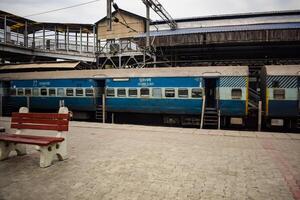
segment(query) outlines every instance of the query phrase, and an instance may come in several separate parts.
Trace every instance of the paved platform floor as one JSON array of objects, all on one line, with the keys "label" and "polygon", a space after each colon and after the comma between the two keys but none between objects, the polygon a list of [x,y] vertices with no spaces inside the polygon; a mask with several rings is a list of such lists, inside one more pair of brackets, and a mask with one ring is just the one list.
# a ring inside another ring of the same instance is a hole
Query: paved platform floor
[{"label": "paved platform floor", "polygon": [[[295,134],[265,133],[208,130],[122,125],[115,125],[78,122],[72,122],[68,140],[69,159],[62,162],[57,162],[49,168],[39,168],[39,154],[30,146],[28,155],[20,157],[11,157],[7,160],[0,162],[0,199],[8,200],[13,199],[93,199],[97,200],[104,199],[152,200],[167,199],[173,200],[180,199],[235,199],[239,200],[246,199],[276,199],[281,200],[300,199],[300,135]],[[2,120],[0,125],[7,127],[8,123]]]}]

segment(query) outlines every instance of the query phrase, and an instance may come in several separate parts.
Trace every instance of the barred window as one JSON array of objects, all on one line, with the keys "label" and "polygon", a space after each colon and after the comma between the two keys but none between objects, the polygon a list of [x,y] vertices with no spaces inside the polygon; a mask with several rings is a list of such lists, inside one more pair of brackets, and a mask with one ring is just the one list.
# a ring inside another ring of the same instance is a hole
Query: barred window
[{"label": "barred window", "polygon": [[165,89],[165,97],[166,97],[170,98],[175,97],[175,89]]},{"label": "barred window", "polygon": [[74,90],[72,88],[68,88],[67,90],[66,88],[66,95],[69,96],[74,96]]},{"label": "barred window", "polygon": [[24,95],[24,91],[23,88],[18,88],[17,91],[18,96],[23,96]]},{"label": "barred window", "polygon": [[85,92],[86,96],[94,96],[94,92],[93,89],[89,88],[85,89]]},{"label": "barred window", "polygon": [[76,88],[75,92],[76,96],[83,96],[83,89],[79,88]]},{"label": "barred window", "polygon": [[193,90],[192,88],[192,96],[191,94],[192,98],[201,98],[202,96],[202,89],[198,88],[194,88]]},{"label": "barred window", "polygon": [[150,93],[149,88],[141,88],[140,93],[141,91],[141,96],[145,97],[150,95]]},{"label": "barred window", "polygon": [[32,92],[32,90],[28,88],[26,88],[25,91],[25,95],[27,96],[31,96]]},{"label": "barred window", "polygon": [[231,95],[232,99],[241,99],[242,97],[242,90],[237,88],[233,89],[232,88]]},{"label": "barred window", "polygon": [[115,90],[112,88],[107,88],[106,92],[108,97],[114,97],[115,95]]},{"label": "barred window", "polygon": [[285,98],[285,90],[283,89],[274,89],[273,92],[273,98],[277,100],[284,100]]},{"label": "barred window", "polygon": [[178,96],[182,98],[187,98],[188,96],[188,89],[178,89]]},{"label": "barred window", "polygon": [[137,95],[137,89],[129,89],[128,92],[129,93],[129,97],[136,97]]},{"label": "barred window", "polygon": [[43,96],[47,96],[48,95],[47,90],[46,88],[42,88],[41,90],[40,88],[40,95]]},{"label": "barred window", "polygon": [[50,89],[49,90],[49,96],[56,96],[56,89],[52,88]]},{"label": "barred window", "polygon": [[125,97],[126,95],[126,89],[117,89],[117,96],[120,97]]}]

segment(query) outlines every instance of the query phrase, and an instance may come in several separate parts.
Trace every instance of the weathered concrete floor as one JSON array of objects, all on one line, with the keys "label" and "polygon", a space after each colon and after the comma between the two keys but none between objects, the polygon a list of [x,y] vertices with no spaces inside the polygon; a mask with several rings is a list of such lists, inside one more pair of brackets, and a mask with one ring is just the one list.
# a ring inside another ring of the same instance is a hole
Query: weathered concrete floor
[{"label": "weathered concrete floor", "polygon": [[175,128],[134,126],[126,125],[106,125],[78,122],[72,122],[69,141],[69,160],[58,162],[46,169],[39,168],[39,154],[30,146],[28,155],[21,157],[13,157],[0,163],[0,199],[115,199],[139,199],[143,200],[150,199],[241,199],[299,199],[300,169],[300,135],[225,131],[219,131]]}]

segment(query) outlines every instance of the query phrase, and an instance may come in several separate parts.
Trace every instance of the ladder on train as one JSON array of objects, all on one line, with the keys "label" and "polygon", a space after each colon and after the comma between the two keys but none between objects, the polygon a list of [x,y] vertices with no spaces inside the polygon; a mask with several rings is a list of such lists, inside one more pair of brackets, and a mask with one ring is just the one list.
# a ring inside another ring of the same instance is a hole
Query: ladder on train
[{"label": "ladder on train", "polygon": [[217,108],[211,107],[213,108],[205,107],[204,111],[203,126],[205,128],[218,128],[219,120],[218,112]]},{"label": "ladder on train", "polygon": [[98,105],[96,109],[95,117],[98,122],[103,122],[103,106],[102,105]]}]

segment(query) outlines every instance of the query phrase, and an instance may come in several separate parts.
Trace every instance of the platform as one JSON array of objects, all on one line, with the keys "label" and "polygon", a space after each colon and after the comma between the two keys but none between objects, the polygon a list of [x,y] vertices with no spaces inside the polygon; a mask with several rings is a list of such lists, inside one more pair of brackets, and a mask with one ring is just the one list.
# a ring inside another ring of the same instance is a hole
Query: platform
[{"label": "platform", "polygon": [[[54,165],[45,169],[38,168],[39,157],[34,148],[29,149],[29,154],[23,157],[16,157],[0,162],[0,199],[37,199],[43,195],[43,199],[149,199],[248,199],[299,199],[300,167],[300,134],[213,130],[207,130],[161,127],[126,125],[118,125],[82,122],[71,122],[68,145],[69,159],[63,162],[58,162]],[[0,125],[8,129],[10,118],[0,118]],[[27,188],[31,188],[30,193]]]}]

